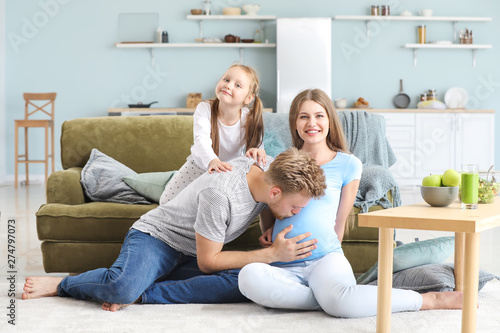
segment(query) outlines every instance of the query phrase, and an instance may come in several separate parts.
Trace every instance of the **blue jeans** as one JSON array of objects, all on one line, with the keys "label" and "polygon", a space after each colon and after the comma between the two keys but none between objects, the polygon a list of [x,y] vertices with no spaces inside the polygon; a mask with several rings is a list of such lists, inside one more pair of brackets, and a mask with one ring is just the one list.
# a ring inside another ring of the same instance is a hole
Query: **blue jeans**
[{"label": "blue jeans", "polygon": [[239,291],[237,281],[239,270],[230,270],[218,272],[217,274],[207,275],[200,271],[197,265],[195,257],[187,256],[175,250],[163,242],[149,235],[132,228],[127,234],[118,257],[114,264],[108,269],[102,268],[89,271],[76,276],[69,276],[63,279],[58,287],[58,295],[85,300],[91,299],[102,302],[129,304],[142,297],[142,303],[159,303],[164,304],[187,303],[227,303],[248,301]]}]

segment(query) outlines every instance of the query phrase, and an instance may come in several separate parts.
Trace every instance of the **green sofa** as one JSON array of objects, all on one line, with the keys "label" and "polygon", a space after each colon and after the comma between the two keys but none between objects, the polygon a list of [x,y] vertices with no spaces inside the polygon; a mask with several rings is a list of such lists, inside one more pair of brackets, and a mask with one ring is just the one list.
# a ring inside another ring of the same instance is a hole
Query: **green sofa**
[{"label": "green sofa", "polygon": [[[74,119],[63,123],[61,138],[61,159],[63,170],[51,174],[46,185],[47,203],[41,206],[36,214],[38,238],[42,241],[41,247],[44,268],[47,273],[59,272],[77,273],[101,267],[109,267],[118,256],[124,236],[132,224],[142,215],[158,205],[138,205],[103,202],[89,202],[80,183],[81,172],[94,148],[115,159],[139,173],[177,170],[184,162],[189,153],[193,138],[192,131],[192,116],[143,116],[139,117],[110,117]],[[364,273],[377,261],[378,237],[378,230],[371,228],[361,228],[357,227],[344,238],[343,247],[345,254],[351,263],[355,273]],[[226,245],[225,250],[251,250],[259,247],[260,228],[257,219],[248,230],[236,240]],[[358,208],[353,208],[351,218],[357,219]],[[382,209],[376,205],[371,210]]]}]

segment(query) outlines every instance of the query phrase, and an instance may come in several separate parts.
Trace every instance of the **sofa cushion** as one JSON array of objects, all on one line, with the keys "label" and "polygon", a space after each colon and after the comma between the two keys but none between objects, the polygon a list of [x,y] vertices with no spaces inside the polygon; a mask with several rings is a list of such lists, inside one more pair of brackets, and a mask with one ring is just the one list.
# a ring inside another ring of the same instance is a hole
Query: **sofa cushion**
[{"label": "sofa cushion", "polygon": [[144,197],[139,194],[124,182],[122,178],[125,176],[136,174],[133,170],[121,163],[94,148],[88,161],[81,173],[81,182],[86,194],[91,201],[100,202],[109,202],[129,204],[151,204]]},{"label": "sofa cushion", "polygon": [[123,181],[133,189],[141,195],[147,199],[152,202],[159,203],[159,201],[167,183],[170,181],[176,172],[177,171],[169,171],[167,172],[159,172],[136,174],[123,177]]},{"label": "sofa cushion", "polygon": [[55,241],[112,242],[122,242],[126,233],[133,223],[150,210],[157,207],[157,204],[147,205],[132,205],[113,203],[95,202],[78,205],[54,204],[48,204],[42,205],[36,214],[37,218],[37,230],[39,239],[43,241],[48,240]]},{"label": "sofa cushion", "polygon": [[[413,290],[420,293],[446,291],[451,291],[455,289],[454,264],[429,264],[403,270],[393,274],[393,287],[400,289]],[[481,290],[487,282],[495,278],[500,280],[500,277],[481,269],[479,271],[479,279],[478,290]],[[377,280],[368,283],[371,285],[377,285]]]},{"label": "sofa cushion", "polygon": [[[438,263],[442,263],[451,256],[454,250],[454,239],[453,235],[448,237],[442,237],[405,244],[395,248],[393,252],[393,273],[409,268],[429,264]],[[378,271],[378,262],[373,266],[364,274],[357,279],[357,284],[367,284],[377,279]]]},{"label": "sofa cushion", "polygon": [[193,116],[172,115],[173,116],[121,117],[102,117],[82,118],[65,121],[62,126],[61,133],[61,161],[63,170],[72,167],[83,167],[86,163],[93,148],[111,156],[138,173],[155,172],[177,170],[185,163],[187,157],[190,153],[190,148],[193,143]]}]

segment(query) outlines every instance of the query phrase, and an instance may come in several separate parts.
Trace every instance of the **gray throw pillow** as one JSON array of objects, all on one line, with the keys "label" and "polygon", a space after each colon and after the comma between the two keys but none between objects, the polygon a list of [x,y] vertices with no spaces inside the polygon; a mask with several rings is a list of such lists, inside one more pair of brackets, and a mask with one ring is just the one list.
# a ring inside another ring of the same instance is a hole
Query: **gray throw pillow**
[{"label": "gray throw pillow", "polygon": [[129,204],[151,204],[146,199],[135,191],[123,181],[123,177],[136,174],[136,172],[126,166],[94,148],[87,163],[82,170],[81,183],[89,199],[93,201],[104,202],[109,202]]},{"label": "gray throw pillow", "polygon": [[[451,291],[455,289],[454,264],[429,264],[402,270],[393,274],[393,288],[403,289],[416,291],[420,293],[424,293],[434,291]],[[499,276],[490,273],[484,270],[480,269],[479,274],[479,283],[478,290],[481,290],[487,282],[495,278],[500,280]],[[368,283],[368,285],[377,285],[377,280]]]},{"label": "gray throw pillow", "polygon": [[[397,247],[393,251],[393,273],[409,268],[429,264],[443,263],[453,254],[454,248],[454,236],[447,236],[405,244]],[[378,261],[365,273],[357,279],[357,284],[367,284],[377,279],[378,271]]]}]

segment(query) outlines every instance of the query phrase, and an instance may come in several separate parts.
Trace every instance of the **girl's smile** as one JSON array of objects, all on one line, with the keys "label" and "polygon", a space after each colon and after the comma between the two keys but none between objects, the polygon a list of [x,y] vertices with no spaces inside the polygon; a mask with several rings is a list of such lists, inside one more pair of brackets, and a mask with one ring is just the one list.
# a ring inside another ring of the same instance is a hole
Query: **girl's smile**
[{"label": "girl's smile", "polygon": [[246,72],[242,69],[238,67],[233,67],[226,71],[218,83],[215,90],[217,98],[223,103],[225,103],[236,106],[241,107],[246,104],[250,103],[253,97],[249,92],[250,88],[250,80]]}]

